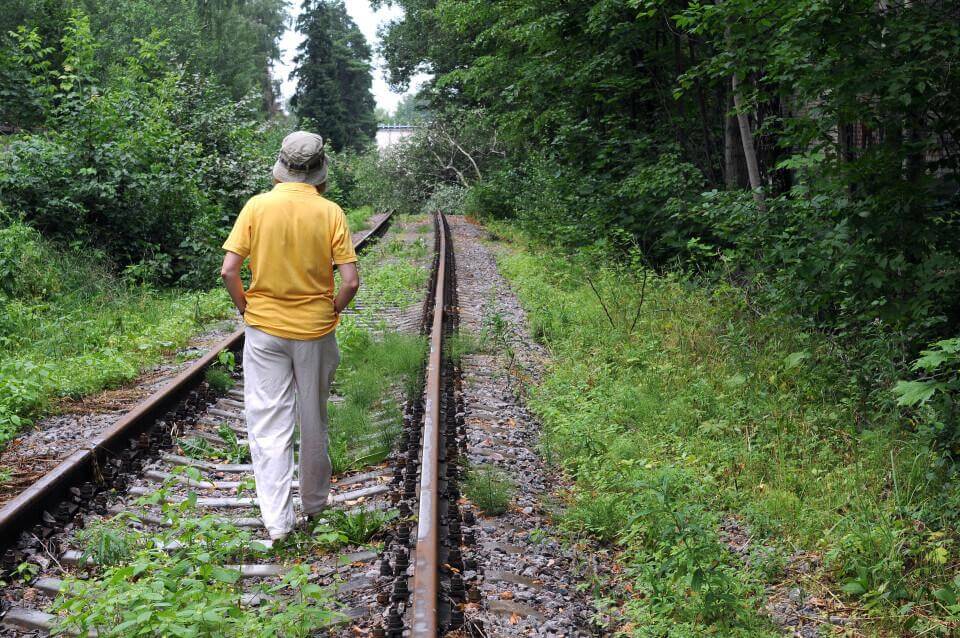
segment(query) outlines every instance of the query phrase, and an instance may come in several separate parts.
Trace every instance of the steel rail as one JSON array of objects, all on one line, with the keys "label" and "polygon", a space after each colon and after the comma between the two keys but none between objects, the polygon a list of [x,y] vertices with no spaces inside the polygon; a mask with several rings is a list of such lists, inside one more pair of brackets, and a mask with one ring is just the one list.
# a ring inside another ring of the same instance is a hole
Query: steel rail
[{"label": "steel rail", "polygon": [[[40,521],[43,512],[65,498],[70,487],[90,479],[105,458],[119,453],[131,437],[142,433],[174,404],[200,383],[206,370],[223,350],[239,350],[243,345],[244,331],[242,327],[218,343],[205,355],[192,364],[162,388],[137,405],[101,434],[67,457],[51,470],[0,508],[0,552],[12,546],[22,532]],[[372,238],[383,235],[393,216],[392,210],[362,238],[353,242],[355,250],[362,250]]]},{"label": "steel rail", "polygon": [[412,638],[435,638],[438,634],[439,546],[439,460],[441,417],[440,411],[442,386],[441,375],[443,336],[445,309],[445,291],[447,248],[447,220],[438,212],[435,221],[439,242],[439,253],[433,307],[433,315],[425,390],[423,434],[415,569],[412,597]]}]

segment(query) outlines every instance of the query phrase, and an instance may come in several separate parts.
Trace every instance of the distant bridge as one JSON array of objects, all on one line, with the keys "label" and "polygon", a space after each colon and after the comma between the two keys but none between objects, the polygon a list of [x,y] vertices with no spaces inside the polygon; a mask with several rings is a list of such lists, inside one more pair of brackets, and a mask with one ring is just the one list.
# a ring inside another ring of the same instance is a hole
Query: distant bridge
[{"label": "distant bridge", "polygon": [[400,140],[410,135],[415,131],[417,127],[412,125],[396,125],[380,124],[377,129],[376,138],[378,148],[381,150],[390,146]]}]

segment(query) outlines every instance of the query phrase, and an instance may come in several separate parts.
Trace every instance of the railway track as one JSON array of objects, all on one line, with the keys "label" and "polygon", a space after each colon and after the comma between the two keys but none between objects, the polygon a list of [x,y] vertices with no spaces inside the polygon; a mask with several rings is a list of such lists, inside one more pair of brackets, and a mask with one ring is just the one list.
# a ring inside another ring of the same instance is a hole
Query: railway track
[{"label": "railway track", "polygon": [[[478,633],[479,626],[464,627],[463,604],[479,600],[479,591],[466,585],[460,574],[477,566],[471,547],[474,512],[459,503],[460,458],[466,446],[463,400],[457,366],[445,353],[445,339],[457,330],[455,264],[447,220],[438,213],[434,219],[434,256],[419,332],[429,339],[429,351],[418,379],[397,402],[402,417],[391,437],[391,400],[380,398],[372,404],[373,428],[350,443],[357,459],[385,457],[382,462],[347,469],[334,477],[330,513],[317,535],[308,533],[282,547],[272,547],[259,521],[245,445],[242,376],[229,391],[213,397],[197,389],[207,368],[226,352],[239,353],[243,331],[236,332],[156,394],[0,510],[0,534],[5,574],[21,571],[6,593],[0,636],[41,635],[55,627],[58,617],[50,605],[71,595],[111,572],[110,543],[179,558],[186,583],[213,576],[238,595],[234,605],[248,613],[299,613],[333,635],[434,637],[456,629]],[[90,634],[121,625],[123,610],[115,610],[113,619],[89,614],[66,629],[72,634]],[[184,441],[218,450],[218,462],[182,453]],[[99,552],[77,546],[75,531],[84,527],[98,541]],[[387,229],[388,217],[356,244],[359,251]],[[23,548],[30,548],[38,573],[22,573]],[[231,531],[213,542],[204,530],[223,524]],[[103,520],[113,520],[113,536],[95,536]],[[334,387],[333,407],[347,400]],[[239,611],[219,610],[223,623]],[[362,528],[375,528],[372,545],[364,534]]]}]

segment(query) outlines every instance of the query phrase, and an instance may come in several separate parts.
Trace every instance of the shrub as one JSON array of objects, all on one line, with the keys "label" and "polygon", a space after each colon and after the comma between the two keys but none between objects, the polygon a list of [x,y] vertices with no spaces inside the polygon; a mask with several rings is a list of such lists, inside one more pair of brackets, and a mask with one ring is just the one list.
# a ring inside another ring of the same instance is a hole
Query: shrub
[{"label": "shrub", "polygon": [[1,62],[27,55],[43,57],[43,64],[31,66],[30,89],[48,97],[47,121],[42,129],[17,135],[0,150],[0,200],[49,238],[65,243],[82,242],[104,250],[118,268],[125,269],[134,280],[208,287],[214,280],[220,245],[241,203],[268,184],[269,170],[283,125],[263,125],[253,97],[236,102],[212,81],[170,65],[164,42],[141,41],[139,54],[98,79],[96,63],[97,47],[84,14],[75,11],[64,29],[62,59],[55,51],[36,52],[26,38],[14,39]]},{"label": "shrub", "polygon": [[502,514],[507,511],[515,490],[515,485],[503,471],[493,466],[481,465],[470,469],[465,487],[465,496],[486,515],[495,516]]},{"label": "shrub", "polygon": [[29,361],[10,360],[0,363],[0,445],[4,444],[25,426],[30,424],[32,419],[46,403],[54,369],[53,364],[39,364]]},{"label": "shrub", "polygon": [[61,283],[58,271],[54,266],[52,251],[36,230],[19,221],[0,228],[0,293],[12,298],[26,300],[43,298],[57,291]]},{"label": "shrub", "polygon": [[432,213],[435,211],[440,211],[448,215],[461,215],[464,211],[467,188],[458,185],[446,184],[442,184],[437,187],[423,205],[422,210],[426,213]]}]

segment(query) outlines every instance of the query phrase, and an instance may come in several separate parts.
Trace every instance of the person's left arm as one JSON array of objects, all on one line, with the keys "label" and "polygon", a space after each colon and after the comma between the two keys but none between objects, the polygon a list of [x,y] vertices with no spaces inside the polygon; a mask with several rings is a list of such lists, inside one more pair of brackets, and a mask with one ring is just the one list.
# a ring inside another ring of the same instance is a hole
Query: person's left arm
[{"label": "person's left arm", "polygon": [[349,304],[355,296],[360,286],[360,280],[357,265],[355,262],[341,264],[337,266],[341,278],[341,282],[336,296],[334,300],[334,312],[339,315]]}]

